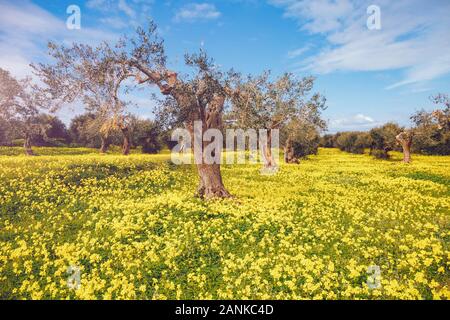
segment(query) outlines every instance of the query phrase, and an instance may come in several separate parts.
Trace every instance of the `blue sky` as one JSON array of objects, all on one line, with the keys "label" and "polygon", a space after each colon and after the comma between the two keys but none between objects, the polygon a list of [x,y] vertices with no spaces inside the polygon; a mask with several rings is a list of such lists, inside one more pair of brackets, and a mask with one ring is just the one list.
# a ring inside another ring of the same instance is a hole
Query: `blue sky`
[{"label": "blue sky", "polygon": [[[28,64],[32,61],[46,61],[46,42],[51,39],[59,42],[70,43],[74,41],[95,44],[102,40],[115,40],[151,18],[155,20],[165,41],[170,65],[177,70],[181,68],[184,53],[196,51],[203,46],[225,70],[232,67],[244,73],[258,73],[268,69],[275,75],[288,71],[302,76],[311,74],[317,77],[315,89],[328,97],[328,108],[324,115],[329,121],[329,131],[348,130],[365,130],[387,121],[394,121],[404,125],[409,125],[409,116],[416,110],[433,108],[428,96],[439,92],[450,93],[450,0],[424,0],[358,0],[215,0],[186,1],[158,0],[120,0],[58,1],[29,0],[10,1],[0,0],[0,67],[7,69],[19,78],[31,73]],[[144,116],[151,116],[153,103],[146,91],[133,94],[132,100],[140,106],[134,111]],[[73,4],[81,8],[81,30],[68,30],[65,25],[67,7]],[[373,4],[380,8],[381,26],[380,30],[368,30],[366,23],[368,17],[367,8]],[[61,114],[65,121],[81,110],[75,106],[75,110],[64,110]]]}]

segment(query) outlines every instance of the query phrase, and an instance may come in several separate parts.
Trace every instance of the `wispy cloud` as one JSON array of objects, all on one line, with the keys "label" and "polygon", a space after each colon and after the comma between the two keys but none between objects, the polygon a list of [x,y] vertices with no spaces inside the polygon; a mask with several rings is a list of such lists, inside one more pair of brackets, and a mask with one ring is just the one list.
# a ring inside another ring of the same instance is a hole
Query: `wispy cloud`
[{"label": "wispy cloud", "polygon": [[379,124],[372,117],[362,114],[357,114],[348,117],[340,118],[331,120],[329,126],[331,131],[360,130],[365,130],[373,127]]},{"label": "wispy cloud", "polygon": [[288,58],[292,59],[300,56],[307,52],[309,49],[310,51],[311,46],[307,45],[307,46],[302,47],[294,50],[288,51]]},{"label": "wispy cloud", "polygon": [[216,8],[214,4],[204,3],[190,3],[179,9],[176,13],[174,19],[177,22],[185,21],[190,22],[201,20],[213,20],[218,18],[222,15]]},{"label": "wispy cloud", "polygon": [[118,9],[125,13],[125,14],[131,18],[135,18],[136,16],[136,12],[127,4],[126,0],[119,0],[118,3]]},{"label": "wispy cloud", "polygon": [[104,7],[108,2],[107,0],[89,0],[85,2],[86,7],[87,7],[91,9],[100,9]]},{"label": "wispy cloud", "polygon": [[379,0],[375,3],[381,8],[381,30],[369,30],[366,25],[368,16],[366,10],[374,1],[338,0],[269,0],[271,4],[284,9],[284,16],[297,20],[302,31],[323,36],[327,44],[322,50],[302,61],[300,70],[307,70],[319,73],[328,73],[341,70],[348,71],[374,71],[403,70],[404,78],[386,88],[391,89],[398,87],[431,80],[443,75],[450,73],[450,20],[448,16],[450,12],[450,1],[433,0],[425,2],[418,0],[399,0],[395,1]]},{"label": "wispy cloud", "polygon": [[135,27],[144,23],[150,16],[150,12],[151,8],[154,3],[154,0],[88,0],[85,5],[88,9],[97,11],[100,21],[116,29],[122,29],[131,26]]},{"label": "wispy cloud", "polygon": [[123,29],[128,27],[128,26],[127,22],[119,17],[107,17],[103,18],[100,18],[100,21],[105,25],[115,29]]},{"label": "wispy cloud", "polygon": [[28,65],[33,61],[41,61],[46,59],[46,45],[48,40],[52,40],[60,43],[70,43],[74,41],[94,44],[104,40],[111,40],[117,38],[117,34],[97,29],[87,28],[82,27],[82,30],[68,30],[63,20],[59,19],[47,11],[28,1],[22,1],[10,2],[0,0],[0,66],[7,69],[14,75],[21,78],[31,74],[31,69]]},{"label": "wispy cloud", "polygon": [[302,20],[302,29],[304,29],[314,33],[324,33],[329,32],[341,27],[342,22],[342,18],[350,14],[353,8],[351,2],[348,0],[339,0],[335,1],[329,0],[299,1],[293,0],[271,0],[270,3],[285,8],[284,16],[287,17]]}]

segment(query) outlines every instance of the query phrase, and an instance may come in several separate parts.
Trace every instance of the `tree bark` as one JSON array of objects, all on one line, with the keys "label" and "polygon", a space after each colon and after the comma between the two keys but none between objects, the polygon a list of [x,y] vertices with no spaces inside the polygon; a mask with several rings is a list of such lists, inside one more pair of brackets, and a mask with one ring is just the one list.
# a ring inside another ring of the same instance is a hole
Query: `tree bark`
[{"label": "tree bark", "polygon": [[396,136],[396,140],[401,144],[403,151],[403,162],[408,164],[411,160],[411,152],[412,138],[412,134],[409,132],[402,132]]},{"label": "tree bark", "polygon": [[107,138],[102,136],[101,137],[101,143],[100,152],[101,154],[105,154],[107,152],[108,146]]},{"label": "tree bark", "polygon": [[122,154],[125,155],[129,155],[130,151],[130,135],[128,127],[122,127],[121,130],[123,135],[123,139]]},{"label": "tree bark", "polygon": [[193,154],[194,150],[194,132],[193,121],[187,121],[189,122],[185,123],[185,128],[189,131],[191,135],[191,140],[190,142],[191,150],[190,150]]},{"label": "tree bark", "polygon": [[[199,177],[199,183],[197,191],[197,196],[203,198],[209,199],[214,198],[227,198],[232,196],[226,189],[223,183],[221,174],[220,163],[206,164],[204,151],[207,146],[215,142],[202,141],[202,163],[197,165]],[[225,97],[218,95],[216,95],[212,100],[204,111],[200,113],[197,120],[202,121],[202,139],[205,131],[212,128],[215,129],[222,129],[222,115],[223,105],[225,101]],[[188,129],[194,128],[189,124]],[[191,144],[194,148],[195,143]]]},{"label": "tree bark", "polygon": [[33,150],[32,149],[32,145],[31,138],[30,134],[26,133],[25,136],[24,146],[25,154],[29,156],[33,156],[34,154]]},{"label": "tree bark", "polygon": [[289,138],[288,137],[284,150],[284,158],[286,163],[287,163],[294,164],[292,163],[298,164],[299,162],[299,160],[295,157],[291,139]]},{"label": "tree bark", "polygon": [[[197,164],[197,168],[199,177],[199,184],[197,190],[197,196],[201,198],[207,198],[205,199],[216,198],[224,198],[231,197],[231,195],[226,189],[223,183],[221,174],[220,163],[206,164],[203,158],[203,163]],[[203,143],[203,151],[205,148],[208,144]]]},{"label": "tree bark", "polygon": [[272,144],[272,131],[273,130],[269,129],[267,131],[268,134],[267,135],[266,145],[263,151],[264,168],[269,169],[274,168],[275,166],[275,161],[274,161],[271,148]]},{"label": "tree bark", "polygon": [[224,185],[222,179],[220,168],[220,164],[197,164],[197,168],[199,176],[199,185],[197,191],[197,196],[203,198],[209,199],[214,198],[222,198],[231,197],[230,193],[226,190]]}]

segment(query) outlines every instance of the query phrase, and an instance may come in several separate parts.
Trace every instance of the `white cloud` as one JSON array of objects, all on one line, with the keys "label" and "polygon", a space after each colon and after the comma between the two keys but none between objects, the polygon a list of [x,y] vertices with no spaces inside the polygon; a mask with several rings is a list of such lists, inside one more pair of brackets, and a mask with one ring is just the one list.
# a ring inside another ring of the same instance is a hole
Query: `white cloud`
[{"label": "white cloud", "polygon": [[126,0],[119,0],[118,5],[119,10],[123,11],[125,14],[131,18],[135,18],[136,14],[136,12],[127,4]]},{"label": "white cloud", "polygon": [[288,52],[288,58],[290,58],[291,59],[296,58],[302,55],[309,50],[310,50],[310,46],[305,46],[300,48],[299,48]]},{"label": "white cloud", "polygon": [[[85,43],[95,45],[104,40],[115,42],[121,34],[96,28],[88,28],[84,26],[82,21],[81,30],[67,30],[65,20],[56,17],[49,12],[27,0],[9,1],[0,0],[0,67],[9,70],[15,77],[22,78],[32,75],[31,62],[45,62],[48,58],[46,46],[49,40],[69,45],[73,42]],[[57,114],[67,124],[74,115],[84,112],[83,105],[78,101],[72,104],[64,106]],[[140,106],[131,110],[141,114],[154,109],[154,102],[147,98],[136,98],[130,94],[130,100]],[[109,27],[120,29],[124,26],[122,17],[102,15],[97,20]],[[130,0],[129,4],[139,6],[140,10],[136,20],[142,18],[149,9],[147,5],[153,2],[148,0]],[[103,12],[103,9],[108,10],[108,5],[118,5],[116,0],[96,1],[97,5],[106,7],[97,8]]]},{"label": "white cloud", "polygon": [[340,130],[364,130],[376,126],[378,123],[372,117],[362,114],[358,114],[344,118],[334,119],[330,121],[330,127],[331,131]]},{"label": "white cloud", "polygon": [[207,3],[191,3],[178,10],[174,18],[174,20],[178,22],[183,21],[187,21],[192,22],[198,20],[211,20],[219,18],[221,14],[216,8],[215,5]]},{"label": "white cloud", "polygon": [[125,21],[118,17],[107,17],[103,18],[100,18],[100,21],[106,25],[112,28],[116,29],[120,29],[127,28],[128,26],[128,25]]},{"label": "white cloud", "polygon": [[49,33],[53,32],[55,27],[58,28],[64,27],[64,23],[46,11],[37,6],[32,4],[27,1],[12,2],[0,1],[0,27],[1,33],[24,32],[33,34],[37,34],[49,32]]},{"label": "white cloud", "polygon": [[291,0],[271,0],[270,2],[275,5],[280,6],[285,8],[284,17],[298,18],[301,17],[303,23],[302,28],[315,33],[323,33],[328,32],[340,27],[342,22],[341,19],[349,14],[352,9],[352,3],[348,0],[336,0],[338,1],[328,0],[300,1]]},{"label": "white cloud", "polygon": [[389,86],[388,89],[431,80],[443,75],[450,73],[450,22],[448,18],[450,11],[450,2],[446,1],[432,0],[426,2],[419,0],[379,0],[375,3],[381,8],[381,30],[368,30],[366,23],[368,16],[365,9],[374,2],[367,0],[362,1],[350,0],[269,0],[271,4],[283,8],[285,16],[294,19],[299,23],[300,29],[313,34],[319,34],[323,36],[327,45],[319,52],[302,61],[299,70],[306,70],[319,73],[328,73],[341,70],[348,71],[373,71],[402,70],[404,75],[403,79]]},{"label": "white cloud", "polygon": [[[107,23],[113,28],[120,29],[130,26],[134,27],[144,24],[150,16],[151,4],[152,6],[155,0],[88,0],[85,5],[87,8],[98,11],[100,16],[100,21]],[[126,18],[126,23],[124,20]]]},{"label": "white cloud", "polygon": [[112,40],[117,38],[116,34],[96,29],[82,27],[82,30],[68,30],[63,20],[57,18],[50,13],[36,5],[28,1],[8,2],[0,0],[0,67],[7,69],[15,76],[21,78],[31,74],[31,69],[28,65],[33,61],[41,61],[46,59],[46,45],[49,40],[67,44],[74,41],[86,43],[95,44],[103,40]]},{"label": "white cloud", "polygon": [[99,9],[103,7],[104,7],[107,2],[106,0],[88,0],[85,5],[86,5],[86,7],[93,9]]}]

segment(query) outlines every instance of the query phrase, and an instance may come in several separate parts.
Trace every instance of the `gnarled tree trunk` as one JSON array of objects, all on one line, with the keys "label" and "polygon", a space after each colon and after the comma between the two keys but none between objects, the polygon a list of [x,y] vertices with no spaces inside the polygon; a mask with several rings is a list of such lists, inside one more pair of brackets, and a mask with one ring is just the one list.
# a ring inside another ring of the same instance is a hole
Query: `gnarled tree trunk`
[{"label": "gnarled tree trunk", "polygon": [[[207,163],[204,152],[207,146],[215,142],[202,141],[202,163],[197,165],[199,177],[199,183],[197,191],[197,196],[208,199],[213,198],[224,198],[231,197],[231,195],[226,189],[223,183],[221,174],[220,163]],[[225,97],[217,95],[209,104],[204,112],[199,113],[197,121],[202,121],[202,138],[205,131],[209,129],[222,129],[222,115],[223,105],[225,101]],[[193,143],[193,147],[196,148],[195,143]],[[187,127],[192,128],[192,125]]]},{"label": "gnarled tree trunk", "polygon": [[411,160],[411,151],[412,137],[412,133],[410,132],[405,131],[403,132],[402,132],[396,136],[396,140],[401,144],[403,151],[403,162],[408,164]]},{"label": "gnarled tree trunk", "polygon": [[130,135],[128,127],[122,127],[121,130],[123,135],[123,139],[122,154],[125,155],[129,155],[130,151],[131,144],[130,141]]},{"label": "gnarled tree trunk", "polygon": [[276,167],[275,161],[273,157],[271,148],[272,146],[272,130],[268,128],[267,133],[267,137],[266,144],[263,151],[263,155],[264,167],[266,169],[271,169],[275,167]]},{"label": "gnarled tree trunk", "polygon": [[101,154],[105,154],[107,152],[108,146],[108,142],[106,137],[102,136],[100,137],[101,139],[101,143],[100,152]]},{"label": "gnarled tree trunk", "polygon": [[294,153],[294,149],[292,145],[292,142],[290,138],[288,138],[285,145],[284,150],[284,159],[286,163],[294,164],[292,163],[298,164],[299,162],[298,158],[295,157]]},{"label": "gnarled tree trunk", "polygon": [[[189,110],[189,119],[185,121],[186,127],[192,134],[194,130],[194,121],[201,121],[202,125],[201,133],[203,138],[203,133],[209,129],[222,129],[222,114],[226,96],[223,89],[218,83],[213,81],[209,82],[210,78],[205,77],[198,87],[193,91],[191,86],[178,79],[177,73],[167,70],[163,72],[156,72],[148,69],[144,66],[134,62],[131,64],[148,77],[148,78],[139,82],[144,82],[149,81],[157,85],[163,95],[170,95],[174,98],[181,109]],[[202,162],[197,164],[199,179],[199,184],[197,192],[197,196],[204,198],[223,198],[231,196],[223,184],[220,168],[220,163],[209,164],[204,162],[204,155],[202,151]],[[211,142],[202,142],[203,151]],[[192,148],[196,147],[192,142]]]},{"label": "gnarled tree trunk", "polygon": [[32,146],[31,137],[29,133],[26,133],[25,136],[24,146],[25,154],[29,156],[33,156],[34,154],[33,149],[32,151]]},{"label": "gnarled tree trunk", "polygon": [[197,191],[197,196],[204,198],[220,198],[231,197],[230,193],[226,190],[224,185],[222,179],[220,168],[220,164],[197,164],[197,166],[199,177],[199,185]]}]

